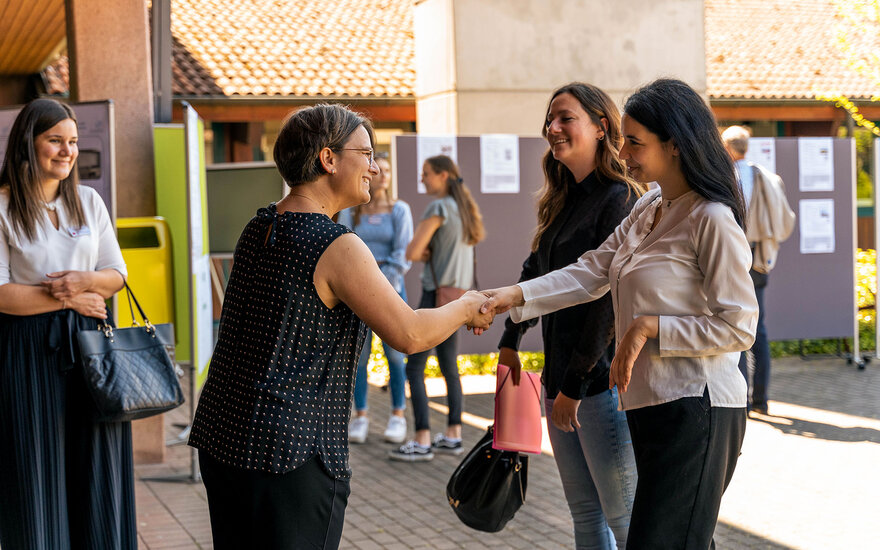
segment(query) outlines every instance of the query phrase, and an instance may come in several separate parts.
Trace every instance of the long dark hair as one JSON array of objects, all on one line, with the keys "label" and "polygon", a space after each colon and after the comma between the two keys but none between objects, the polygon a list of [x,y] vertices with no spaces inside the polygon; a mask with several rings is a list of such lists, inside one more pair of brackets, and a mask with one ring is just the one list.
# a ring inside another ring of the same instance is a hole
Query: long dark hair
[{"label": "long dark hair", "polygon": [[[565,93],[571,94],[580,104],[595,125],[605,130],[605,139],[598,141],[596,155],[597,161],[596,174],[601,183],[623,182],[628,186],[630,192],[640,196],[644,191],[644,187],[630,178],[627,174],[625,163],[619,159],[619,150],[623,140],[620,130],[620,114],[614,103],[606,93],[597,87],[586,83],[572,82],[554,91],[548,103],[542,133],[546,139],[548,131],[546,118],[553,100],[558,96]],[[545,183],[541,190],[538,205],[538,225],[532,243],[532,251],[537,250],[541,237],[558,215],[566,201],[569,186],[577,183],[571,171],[554,157],[550,149],[543,157]],[[601,118],[606,118],[607,128],[602,123]]]},{"label": "long dark hair", "polygon": [[[40,185],[43,176],[40,169],[34,144],[35,138],[64,120],[71,119],[76,123],[75,113],[69,106],[52,99],[41,98],[32,101],[23,107],[17,116],[11,129],[4,162],[0,174],[0,188],[7,187],[9,191],[9,215],[15,231],[32,241],[36,237],[36,222],[42,215],[44,197]],[[80,227],[86,224],[85,217],[77,191],[79,182],[77,166],[74,164],[68,177],[60,181],[59,194],[61,201],[75,226]]]},{"label": "long dark hair", "polygon": [[458,167],[450,157],[442,155],[427,158],[425,162],[429,164],[434,172],[446,171],[448,175],[447,180],[447,187],[449,193],[457,203],[462,223],[464,242],[470,245],[474,245],[485,239],[485,230],[481,214],[477,205],[470,192],[463,182]]},{"label": "long dark hair", "polygon": [[641,88],[627,99],[623,112],[635,120],[657,136],[663,143],[671,140],[678,149],[682,173],[689,187],[707,200],[724,204],[730,207],[738,224],[744,228],[745,210],[742,193],[736,177],[734,165],[723,145],[714,115],[701,97],[688,85],[680,80],[663,78],[655,81]]}]

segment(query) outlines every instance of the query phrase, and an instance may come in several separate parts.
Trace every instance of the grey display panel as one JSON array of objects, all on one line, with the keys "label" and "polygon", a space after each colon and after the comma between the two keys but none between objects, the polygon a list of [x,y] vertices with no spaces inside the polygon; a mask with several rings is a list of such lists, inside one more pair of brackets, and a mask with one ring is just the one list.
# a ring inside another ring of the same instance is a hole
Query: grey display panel
[{"label": "grey display panel", "polygon": [[[798,212],[800,199],[834,199],[835,252],[823,254],[801,254],[799,220],[791,237],[781,245],[777,266],[770,275],[765,302],[766,323],[771,340],[852,337],[855,333],[855,292],[854,142],[849,139],[833,139],[834,173],[834,190],[827,192],[801,192],[798,188],[798,138],[777,138],[776,143],[776,168],[786,185],[786,193],[793,211]],[[541,160],[547,143],[541,138],[520,138],[520,194],[487,194],[480,193],[480,149],[478,137],[457,137],[458,163],[462,171],[462,176],[481,208],[488,233],[487,239],[477,246],[479,283],[483,289],[510,284],[517,280],[523,260],[527,257],[535,225],[535,195],[543,183]],[[395,168],[399,196],[411,205],[416,225],[431,197],[416,191],[420,171],[416,165],[417,136],[397,136],[395,140]],[[461,331],[459,353],[483,353],[495,351],[506,314],[482,337]],[[421,293],[420,277],[423,265],[416,263],[406,278],[409,303],[416,307]],[[542,350],[540,330],[537,326],[523,338],[522,350]]]},{"label": "grey display panel", "polygon": [[[457,160],[463,179],[481,209],[487,233],[486,239],[476,246],[478,279],[481,288],[490,288],[512,284],[517,281],[524,261],[530,253],[530,245],[536,225],[536,195],[544,181],[541,160],[547,149],[547,142],[541,138],[519,137],[520,171],[520,192],[516,194],[484,194],[480,192],[481,168],[480,137],[457,137]],[[433,196],[418,193],[417,187],[422,167],[417,167],[417,135],[395,136],[395,176],[399,197],[411,206],[416,226]],[[507,314],[499,317],[488,332],[478,337],[462,329],[459,334],[459,353],[487,353],[496,351]],[[405,278],[409,305],[417,307],[422,293],[420,279],[424,264],[416,262]],[[526,333],[519,348],[524,351],[543,350],[540,324]]]},{"label": "grey display panel", "polygon": [[243,229],[260,208],[280,200],[286,192],[283,181],[274,164],[270,162],[254,162],[252,163],[232,163],[211,165],[207,167],[207,196],[209,241],[212,254],[232,253]]},{"label": "grey display panel", "polygon": [[[80,183],[96,189],[104,201],[111,218],[115,220],[115,174],[114,153],[113,102],[105,101],[70,104],[77,117],[79,156],[77,161]],[[9,134],[15,119],[22,106],[0,109],[0,165],[5,157]]]},{"label": "grey display panel", "polygon": [[799,190],[798,138],[776,138],[776,170],[783,180],[790,206],[799,215],[799,200],[804,199],[834,199],[835,252],[820,254],[802,254],[800,248],[800,219],[797,220],[794,232],[780,247],[777,265],[770,274],[765,299],[765,311],[768,337],[773,340],[835,338],[854,337],[856,308],[855,299],[855,185],[854,178],[855,144],[851,138],[833,139],[834,191],[804,192]]}]

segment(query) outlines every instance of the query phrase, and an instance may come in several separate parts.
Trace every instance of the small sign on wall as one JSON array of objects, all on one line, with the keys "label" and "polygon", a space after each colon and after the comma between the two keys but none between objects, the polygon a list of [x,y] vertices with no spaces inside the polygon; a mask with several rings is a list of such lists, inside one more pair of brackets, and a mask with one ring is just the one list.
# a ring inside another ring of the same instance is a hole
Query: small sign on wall
[{"label": "small sign on wall", "polygon": [[520,187],[519,160],[519,139],[517,135],[501,134],[487,134],[480,137],[481,172],[481,192],[485,194],[500,193],[507,193],[514,194],[519,193]]},{"label": "small sign on wall", "polygon": [[817,138],[798,138],[798,147],[799,189],[802,192],[826,192],[834,190],[832,138]]},{"label": "small sign on wall", "polygon": [[834,199],[800,199],[799,207],[800,253],[805,254],[814,254],[833,253],[835,249],[834,216]]}]

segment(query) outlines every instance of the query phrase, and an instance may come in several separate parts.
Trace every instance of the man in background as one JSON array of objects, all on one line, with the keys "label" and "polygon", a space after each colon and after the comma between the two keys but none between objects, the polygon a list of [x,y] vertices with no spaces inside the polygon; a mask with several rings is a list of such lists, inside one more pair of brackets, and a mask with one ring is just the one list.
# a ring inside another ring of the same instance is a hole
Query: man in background
[{"label": "man in background", "polygon": [[755,341],[751,350],[754,360],[754,377],[751,382],[749,378],[747,352],[743,352],[739,363],[739,367],[751,389],[748,410],[768,415],[768,389],[770,378],[770,351],[765,324],[764,305],[764,293],[768,280],[768,275],[775,265],[780,242],[789,237],[794,227],[795,216],[786,199],[784,185],[780,177],[764,168],[745,159],[749,144],[750,132],[741,126],[731,126],[722,133],[722,139],[728,152],[735,163],[746,207],[746,236],[752,248],[753,262],[750,272],[754,285],[759,308],[759,316]]}]

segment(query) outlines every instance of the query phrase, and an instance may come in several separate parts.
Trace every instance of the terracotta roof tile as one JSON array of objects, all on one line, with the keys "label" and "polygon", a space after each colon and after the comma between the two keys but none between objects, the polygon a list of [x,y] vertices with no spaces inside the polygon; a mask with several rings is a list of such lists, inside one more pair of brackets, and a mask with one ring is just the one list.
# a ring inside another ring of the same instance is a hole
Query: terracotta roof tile
[{"label": "terracotta roof tile", "polygon": [[[179,95],[247,96],[252,95],[385,97],[414,98],[415,73],[412,0],[175,0],[172,4],[173,61],[173,94]],[[877,84],[848,67],[836,44],[837,30],[843,21],[831,0],[705,0],[706,59],[708,91],[710,98],[812,98],[816,92],[836,91],[853,98],[864,98],[880,93]],[[52,94],[67,91],[67,57],[63,57],[44,71]],[[880,52],[880,36],[873,37],[859,49],[867,53]]]},{"label": "terracotta roof tile", "polygon": [[200,73],[190,71],[182,74],[189,82],[176,82],[175,94],[216,85],[222,95],[286,95],[412,97],[415,79],[412,0],[229,0],[174,0],[172,12],[172,33],[177,41],[204,70]]},{"label": "terracotta roof tile", "polygon": [[[705,17],[707,85],[710,98],[811,98],[820,92],[839,92],[851,98],[868,98],[880,92],[880,84],[848,67],[846,61],[837,44],[837,30],[845,23],[831,0],[705,0]],[[855,45],[859,52],[868,53],[880,51],[880,35],[875,35],[869,42]]]}]

